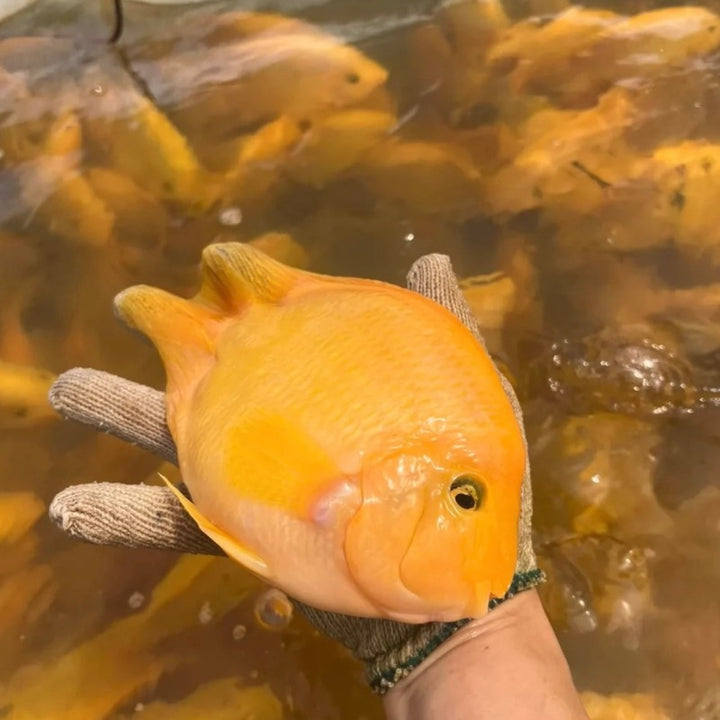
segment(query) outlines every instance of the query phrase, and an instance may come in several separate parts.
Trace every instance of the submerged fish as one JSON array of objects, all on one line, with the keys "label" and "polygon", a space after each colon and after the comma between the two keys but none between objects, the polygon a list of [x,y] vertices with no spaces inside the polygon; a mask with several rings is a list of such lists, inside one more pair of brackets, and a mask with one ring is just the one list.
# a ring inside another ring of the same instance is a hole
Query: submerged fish
[{"label": "submerged fish", "polygon": [[177,445],[180,468],[193,502],[177,494],[200,528],[240,564],[297,599],[326,610],[410,622],[457,619],[486,614],[489,598],[506,593],[515,570],[521,483],[525,465],[525,449],[520,428],[493,362],[467,329],[446,309],[417,293],[376,281],[323,276],[283,266],[247,244],[211,244],[203,253],[201,291],[189,301],[148,286],[131,287],[115,299],[119,317],[155,342],[167,370],[167,422]]},{"label": "submerged fish", "polygon": [[233,138],[281,116],[304,122],[314,121],[328,113],[361,103],[387,80],[387,70],[353,47],[307,23],[278,15],[240,12],[208,17],[188,37],[186,24],[176,44],[166,44],[165,52],[145,52],[133,60],[133,68],[147,84],[155,98],[184,133],[200,138]]}]

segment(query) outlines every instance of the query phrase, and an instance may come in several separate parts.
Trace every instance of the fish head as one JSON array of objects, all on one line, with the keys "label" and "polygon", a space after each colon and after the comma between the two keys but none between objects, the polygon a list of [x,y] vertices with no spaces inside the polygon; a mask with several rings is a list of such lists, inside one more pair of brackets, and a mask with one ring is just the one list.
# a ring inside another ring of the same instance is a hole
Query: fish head
[{"label": "fish head", "polygon": [[362,472],[362,505],[347,526],[345,549],[349,571],[360,588],[387,617],[405,622],[449,621],[485,615],[491,597],[502,597],[508,590],[516,567],[522,479],[525,467],[525,445],[519,432],[517,440],[505,444],[504,452],[483,452],[483,446],[470,442],[462,434],[451,437],[431,437],[372,461]]},{"label": "fish head", "polygon": [[337,62],[332,71],[327,78],[333,89],[334,100],[336,106],[343,107],[362,101],[387,81],[388,73],[386,69],[350,45],[339,45],[334,49],[337,56]]},{"label": "fish head", "polygon": [[386,82],[388,75],[387,70],[354,47],[343,43],[332,37],[308,36],[297,41],[302,45],[302,52],[296,51],[292,56],[293,66],[292,83],[295,96],[299,98],[297,106],[286,108],[284,112],[316,115],[318,110],[324,111],[341,109],[363,101]]}]

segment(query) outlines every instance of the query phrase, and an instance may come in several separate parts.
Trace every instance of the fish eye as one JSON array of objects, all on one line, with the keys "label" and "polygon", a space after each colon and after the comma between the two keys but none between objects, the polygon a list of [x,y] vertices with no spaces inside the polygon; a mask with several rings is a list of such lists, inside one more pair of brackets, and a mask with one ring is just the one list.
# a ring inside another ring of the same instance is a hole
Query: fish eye
[{"label": "fish eye", "polygon": [[482,482],[477,477],[470,475],[461,475],[454,479],[450,487],[450,495],[457,506],[461,509],[467,511],[474,511],[479,509],[483,504],[485,493],[485,488]]},{"label": "fish eye", "polygon": [[360,75],[354,72],[349,72],[346,76],[346,81],[350,84],[357,84],[361,81]]}]

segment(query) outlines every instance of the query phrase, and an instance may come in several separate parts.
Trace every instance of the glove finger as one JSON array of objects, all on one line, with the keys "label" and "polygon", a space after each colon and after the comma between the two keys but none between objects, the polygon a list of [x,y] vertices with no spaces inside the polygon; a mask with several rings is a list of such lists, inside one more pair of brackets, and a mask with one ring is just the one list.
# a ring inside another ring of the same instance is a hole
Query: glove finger
[{"label": "glove finger", "polygon": [[430,254],[421,257],[412,266],[407,276],[407,288],[412,290],[442,305],[449,310],[470,330],[481,345],[485,345],[479,325],[458,284],[457,279],[448,256],[440,254]]},{"label": "glove finger", "polygon": [[50,404],[62,417],[89,425],[125,441],[139,446],[164,459],[177,465],[177,455],[175,445],[166,424],[164,393],[143,385],[97,370],[81,368],[74,368],[60,375],[50,390],[49,397]]},{"label": "glove finger", "polygon": [[[484,345],[480,327],[459,286],[449,258],[440,254],[431,254],[419,258],[413,265],[408,274],[407,287],[441,304],[456,315],[473,334],[480,343]],[[537,565],[532,543],[531,525],[532,521],[532,492],[530,468],[527,461],[522,487],[520,525],[517,572],[523,573],[532,571]],[[509,381],[500,373],[502,384],[520,424],[523,435],[523,440],[526,445],[522,411],[514,390]]]},{"label": "glove finger", "polygon": [[110,483],[96,483],[68,487],[56,495],[49,508],[49,517],[59,528],[74,538],[96,544],[167,550],[183,553],[214,555],[224,555],[222,549],[204,535],[170,490],[164,487]]}]

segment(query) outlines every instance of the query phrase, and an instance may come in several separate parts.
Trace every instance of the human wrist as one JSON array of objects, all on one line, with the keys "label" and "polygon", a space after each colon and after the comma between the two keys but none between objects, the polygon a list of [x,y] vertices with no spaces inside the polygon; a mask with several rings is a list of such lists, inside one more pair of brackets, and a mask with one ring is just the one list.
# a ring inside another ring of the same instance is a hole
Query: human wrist
[{"label": "human wrist", "polygon": [[[470,622],[470,617],[454,622],[434,622],[417,625],[374,621],[370,634],[364,633],[361,645],[369,646],[366,639],[370,638],[375,648],[375,652],[359,651],[360,647],[356,642],[347,643],[348,635],[344,637],[330,634],[352,649],[355,655],[366,663],[367,679],[374,692],[383,694],[409,675],[417,668],[438,648],[445,645],[449,638]],[[488,606],[488,610],[493,610],[518,594],[537,586],[545,581],[544,573],[534,565],[534,555],[532,555],[532,566],[515,574],[506,594],[502,597],[492,599]],[[358,629],[353,621],[351,636],[356,635]]]},{"label": "human wrist", "polygon": [[510,599],[484,617],[468,623],[432,653],[411,675],[400,682],[385,695],[384,702],[388,720],[480,720],[502,717],[512,720],[586,720],[566,663],[535,590],[530,590]]}]

